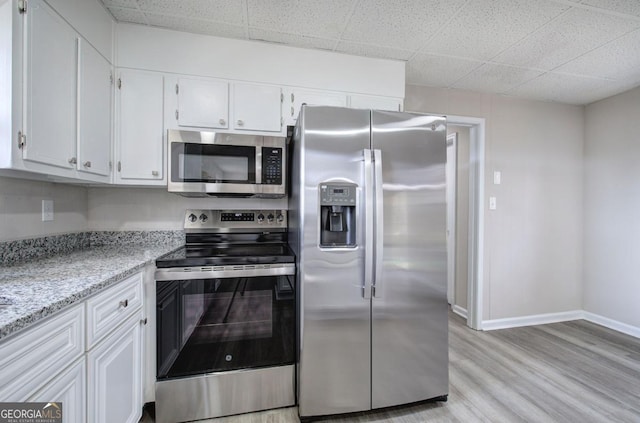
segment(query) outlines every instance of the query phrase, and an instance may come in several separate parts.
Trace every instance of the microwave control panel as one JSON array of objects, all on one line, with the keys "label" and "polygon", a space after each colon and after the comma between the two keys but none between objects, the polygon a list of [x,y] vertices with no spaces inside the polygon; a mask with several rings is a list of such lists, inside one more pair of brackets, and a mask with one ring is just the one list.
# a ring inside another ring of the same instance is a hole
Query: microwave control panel
[{"label": "microwave control panel", "polygon": [[272,185],[282,185],[283,150],[282,148],[272,147],[262,147],[262,183]]}]

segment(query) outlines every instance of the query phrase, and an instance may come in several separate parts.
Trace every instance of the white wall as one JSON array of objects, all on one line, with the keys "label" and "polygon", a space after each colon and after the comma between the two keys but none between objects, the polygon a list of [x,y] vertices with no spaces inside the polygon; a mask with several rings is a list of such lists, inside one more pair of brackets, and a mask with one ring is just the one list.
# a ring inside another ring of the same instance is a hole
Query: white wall
[{"label": "white wall", "polygon": [[186,209],[217,209],[236,208],[240,209],[263,208],[286,209],[286,199],[237,199],[215,198],[188,198],[167,192],[165,188],[108,188],[89,188],[88,193],[88,225],[93,230],[176,230],[183,229],[184,215]]},{"label": "white wall", "polygon": [[589,312],[640,328],[640,112],[640,87],[592,104],[586,107],[585,155],[585,197],[584,201],[585,217],[585,259],[584,309]]},{"label": "white wall", "polygon": [[[14,178],[0,177],[0,242],[75,232],[87,231],[87,189],[83,187],[46,182],[33,181]],[[42,203],[45,199],[54,201],[54,221],[42,222]]]},{"label": "white wall", "polygon": [[[484,311],[483,320],[517,317],[582,309],[582,236],[583,214],[582,206],[584,115],[582,107],[532,101],[464,91],[415,86],[406,86],[405,110],[486,118],[485,181],[485,224]],[[492,185],[493,170],[502,171],[502,185]],[[497,211],[488,210],[488,196],[497,196]]]}]

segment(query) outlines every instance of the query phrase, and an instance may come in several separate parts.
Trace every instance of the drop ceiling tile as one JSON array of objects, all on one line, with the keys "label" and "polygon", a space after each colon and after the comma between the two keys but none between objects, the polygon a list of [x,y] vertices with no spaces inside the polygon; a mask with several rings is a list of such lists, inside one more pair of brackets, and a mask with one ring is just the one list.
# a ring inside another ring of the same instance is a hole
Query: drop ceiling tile
[{"label": "drop ceiling tile", "polygon": [[249,26],[285,33],[313,36],[323,38],[338,39],[351,12],[354,0],[347,1],[343,0],[281,0],[275,1],[253,0],[247,0]]},{"label": "drop ceiling tile", "polygon": [[463,78],[453,84],[454,88],[466,89],[475,91],[501,93],[513,88],[542,74],[544,72],[488,63],[479,67]]},{"label": "drop ceiling tile", "polygon": [[558,71],[569,73],[622,80],[631,78],[633,79],[640,74],[640,30],[635,31],[613,41],[567,63],[556,69]]},{"label": "drop ceiling tile", "polygon": [[265,41],[284,44],[298,47],[318,49],[328,50],[332,50],[335,45],[336,41],[334,40],[312,37],[294,34],[284,33],[256,28],[249,28],[249,40]]},{"label": "drop ceiling tile", "polygon": [[496,57],[494,61],[518,66],[549,70],[553,69],[560,65],[628,32],[640,27],[640,21],[604,14],[584,9],[574,8],[556,20]]},{"label": "drop ceiling tile", "polygon": [[149,25],[181,31],[195,33],[210,35],[229,38],[246,39],[246,35],[244,26],[230,25],[218,22],[175,16],[169,16],[158,14],[144,13]]},{"label": "drop ceiling tile", "polygon": [[471,2],[434,37],[429,42],[422,51],[432,53],[444,54],[486,60],[491,58],[514,43],[568,9],[567,5],[544,0],[537,1],[525,0],[493,0],[489,1],[477,1]]},{"label": "drop ceiling tile", "polygon": [[366,44],[347,42],[340,42],[336,48],[336,51],[354,55],[399,60],[408,60],[413,55],[412,51],[403,50]]},{"label": "drop ceiling tile", "polygon": [[574,75],[555,73],[550,72],[542,75],[515,88],[507,92],[508,95],[572,104],[581,105],[587,104],[610,95],[616,90],[617,84],[613,81],[596,78],[581,77]]},{"label": "drop ceiling tile", "polygon": [[640,1],[634,0],[584,0],[580,3],[587,5],[596,7],[608,10],[631,15],[640,16]]},{"label": "drop ceiling tile", "polygon": [[466,75],[474,69],[480,66],[483,62],[456,58],[419,53],[407,62],[406,71],[406,80],[407,84],[423,85],[441,87],[448,87],[455,82]]},{"label": "drop ceiling tile", "polygon": [[144,12],[148,12],[158,14],[163,14],[168,16],[189,17],[215,21],[233,25],[245,25],[244,8],[244,4],[243,0],[145,0],[138,0],[139,8]]},{"label": "drop ceiling tile", "polygon": [[133,9],[137,8],[137,4],[136,0],[102,0],[106,7],[110,8],[112,7],[116,7],[133,8]]},{"label": "drop ceiling tile", "polygon": [[435,34],[446,21],[464,4],[466,0],[403,0],[399,1],[377,0],[360,0],[342,36],[342,41],[352,41],[414,51],[423,46],[430,37]]},{"label": "drop ceiling tile", "polygon": [[136,9],[122,8],[111,7],[108,9],[114,17],[118,22],[128,22],[132,23],[147,24],[143,14]]}]

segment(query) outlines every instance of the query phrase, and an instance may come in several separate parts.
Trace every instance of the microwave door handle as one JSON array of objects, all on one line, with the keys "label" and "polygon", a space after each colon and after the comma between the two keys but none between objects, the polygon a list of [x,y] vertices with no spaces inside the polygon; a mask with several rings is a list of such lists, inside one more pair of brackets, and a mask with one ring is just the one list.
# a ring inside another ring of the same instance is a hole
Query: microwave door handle
[{"label": "microwave door handle", "polygon": [[383,270],[384,231],[384,213],[383,190],[382,157],[381,150],[375,148],[373,161],[374,171],[375,199],[375,226],[374,230],[375,248],[374,253],[375,268],[374,277],[372,283],[372,296],[375,298],[381,298],[383,295],[383,280],[382,276]]},{"label": "microwave door handle", "polygon": [[372,288],[374,251],[373,252],[374,230],[374,200],[373,191],[374,187],[373,180],[372,153],[370,149],[363,149],[364,167],[364,213],[360,213],[364,218],[365,225],[364,248],[365,253],[364,268],[364,279],[362,287],[363,292],[362,297],[370,300]]}]

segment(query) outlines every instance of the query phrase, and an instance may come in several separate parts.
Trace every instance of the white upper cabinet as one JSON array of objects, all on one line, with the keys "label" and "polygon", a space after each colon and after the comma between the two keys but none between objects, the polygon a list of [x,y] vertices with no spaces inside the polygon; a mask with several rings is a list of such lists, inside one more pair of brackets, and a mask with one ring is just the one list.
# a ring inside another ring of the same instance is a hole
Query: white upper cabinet
[{"label": "white upper cabinet", "polygon": [[163,75],[158,73],[134,70],[120,70],[118,77],[117,103],[116,172],[116,183],[131,184],[157,185],[166,184],[163,153],[164,149],[163,105],[164,81]]},{"label": "white upper cabinet", "polygon": [[221,81],[213,79],[202,79],[188,78],[180,77],[176,85],[177,105],[176,117],[178,126],[183,127],[197,127],[219,129],[227,129],[229,120],[228,115],[229,109],[228,105],[229,99],[229,84],[225,81]]},{"label": "white upper cabinet", "polygon": [[331,106],[346,107],[347,103],[346,93],[332,92],[294,88],[284,90],[284,103],[283,110],[284,120],[286,125],[295,125],[301,108],[302,104],[312,105]]},{"label": "white upper cabinet", "polygon": [[77,161],[76,150],[76,127],[77,75],[78,71],[77,60],[78,38],[76,34],[57,13],[41,0],[30,0],[27,16],[26,47],[26,110],[25,123],[26,143],[23,149],[23,160],[51,165],[68,170],[70,174],[75,170]]},{"label": "white upper cabinet", "polygon": [[282,102],[282,89],[278,86],[253,84],[235,83],[233,86],[233,129],[237,130],[248,131],[280,132],[282,129],[281,106]]},{"label": "white upper cabinet", "polygon": [[85,40],[80,40],[79,49],[79,83],[78,87],[79,93],[78,99],[79,103],[78,118],[79,123],[78,138],[78,160],[77,167],[78,171],[106,176],[110,176],[111,144],[111,129],[112,87],[113,76],[111,65],[89,44]]},{"label": "white upper cabinet", "polygon": [[349,96],[349,108],[370,109],[390,111],[402,111],[402,99],[398,98],[376,96],[362,95],[357,95],[353,94]]}]

